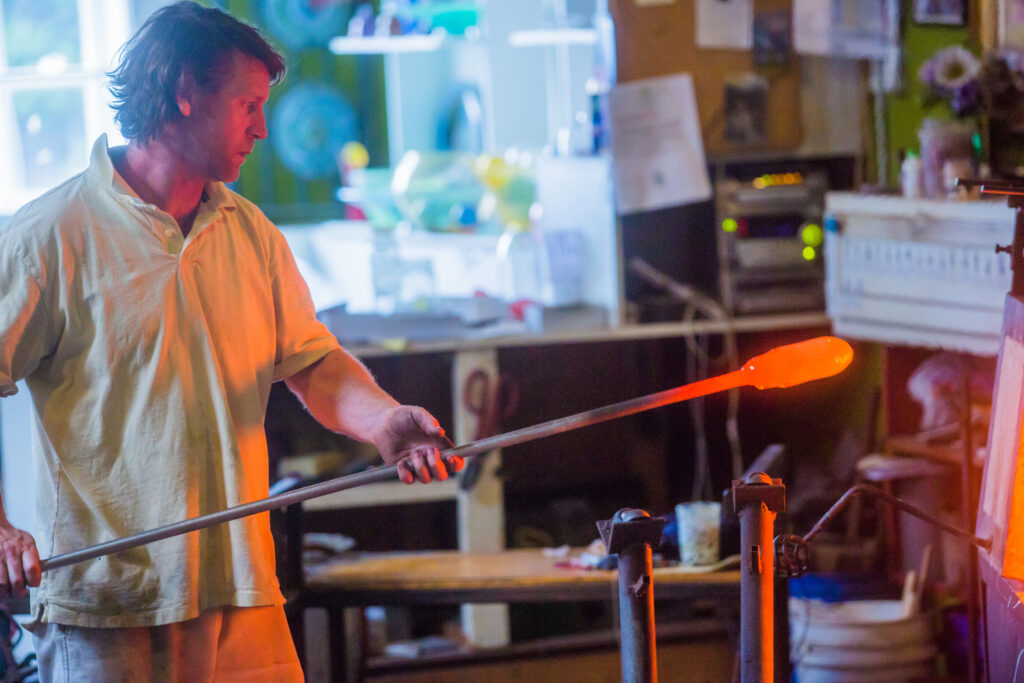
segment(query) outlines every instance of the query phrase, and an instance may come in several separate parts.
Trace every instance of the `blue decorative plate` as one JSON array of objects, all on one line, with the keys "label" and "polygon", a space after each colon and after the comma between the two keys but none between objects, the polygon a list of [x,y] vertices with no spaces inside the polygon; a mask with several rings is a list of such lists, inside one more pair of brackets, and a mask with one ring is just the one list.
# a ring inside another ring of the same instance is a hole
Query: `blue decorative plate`
[{"label": "blue decorative plate", "polygon": [[265,0],[263,11],[267,27],[276,38],[292,49],[298,49],[326,45],[331,38],[344,32],[349,12],[349,2],[326,2],[322,0]]},{"label": "blue decorative plate", "polygon": [[273,109],[270,124],[270,139],[277,156],[288,169],[303,179],[320,178],[337,172],[336,157],[344,143],[358,138],[357,117],[351,105],[337,89],[323,84],[307,83],[293,87],[284,94]]}]

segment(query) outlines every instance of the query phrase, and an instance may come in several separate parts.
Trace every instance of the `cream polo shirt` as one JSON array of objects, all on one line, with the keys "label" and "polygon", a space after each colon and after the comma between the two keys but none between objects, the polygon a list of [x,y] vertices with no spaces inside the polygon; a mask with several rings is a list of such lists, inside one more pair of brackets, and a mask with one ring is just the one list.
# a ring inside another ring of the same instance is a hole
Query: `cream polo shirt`
[{"label": "cream polo shirt", "polygon": [[[25,378],[35,407],[37,494],[36,543],[44,558],[261,498],[268,494],[268,464],[263,422],[271,384],[305,368],[339,345],[315,316],[309,294],[282,235],[254,205],[217,182],[209,185],[190,234],[185,239],[172,217],[138,198],[114,170],[104,135],[95,144],[88,169],[19,210],[0,230],[0,397],[15,393],[15,381]],[[35,621],[94,627],[150,626],[186,620],[212,607],[281,604],[267,512],[43,574],[41,587],[31,593]]]}]

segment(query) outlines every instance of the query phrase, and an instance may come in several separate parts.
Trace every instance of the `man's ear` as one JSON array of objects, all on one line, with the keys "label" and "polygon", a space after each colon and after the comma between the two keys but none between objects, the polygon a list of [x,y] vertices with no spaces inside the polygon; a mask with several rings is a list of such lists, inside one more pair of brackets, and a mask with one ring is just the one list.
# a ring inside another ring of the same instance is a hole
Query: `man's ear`
[{"label": "man's ear", "polygon": [[182,116],[187,117],[190,115],[192,106],[197,90],[197,86],[194,79],[190,73],[182,73],[178,79],[175,88],[175,99],[178,109]]}]

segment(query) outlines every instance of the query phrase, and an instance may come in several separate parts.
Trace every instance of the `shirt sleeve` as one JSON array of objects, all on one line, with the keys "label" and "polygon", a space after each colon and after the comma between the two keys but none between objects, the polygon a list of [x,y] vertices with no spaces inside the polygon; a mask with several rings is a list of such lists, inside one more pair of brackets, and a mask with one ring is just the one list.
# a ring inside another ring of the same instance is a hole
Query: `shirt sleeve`
[{"label": "shirt sleeve", "polygon": [[52,313],[46,305],[46,291],[41,282],[43,269],[29,258],[20,246],[0,232],[0,397],[12,395],[17,392],[16,382],[31,374],[38,366],[41,360],[49,354],[55,343],[55,326],[51,321]]},{"label": "shirt sleeve", "polygon": [[270,237],[272,277],[276,325],[276,348],[274,374],[275,381],[286,378],[302,370],[340,346],[338,340],[316,316],[309,290],[299,271],[286,240],[276,227],[271,226]]}]

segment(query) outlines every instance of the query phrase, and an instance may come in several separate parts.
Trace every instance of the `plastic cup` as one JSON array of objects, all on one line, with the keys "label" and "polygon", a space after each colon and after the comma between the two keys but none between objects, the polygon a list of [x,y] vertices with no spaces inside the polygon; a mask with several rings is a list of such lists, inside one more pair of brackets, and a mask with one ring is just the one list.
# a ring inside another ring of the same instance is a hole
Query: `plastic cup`
[{"label": "plastic cup", "polygon": [[711,565],[719,560],[719,533],[721,504],[717,502],[689,502],[676,505],[676,513],[681,564],[688,566]]}]

